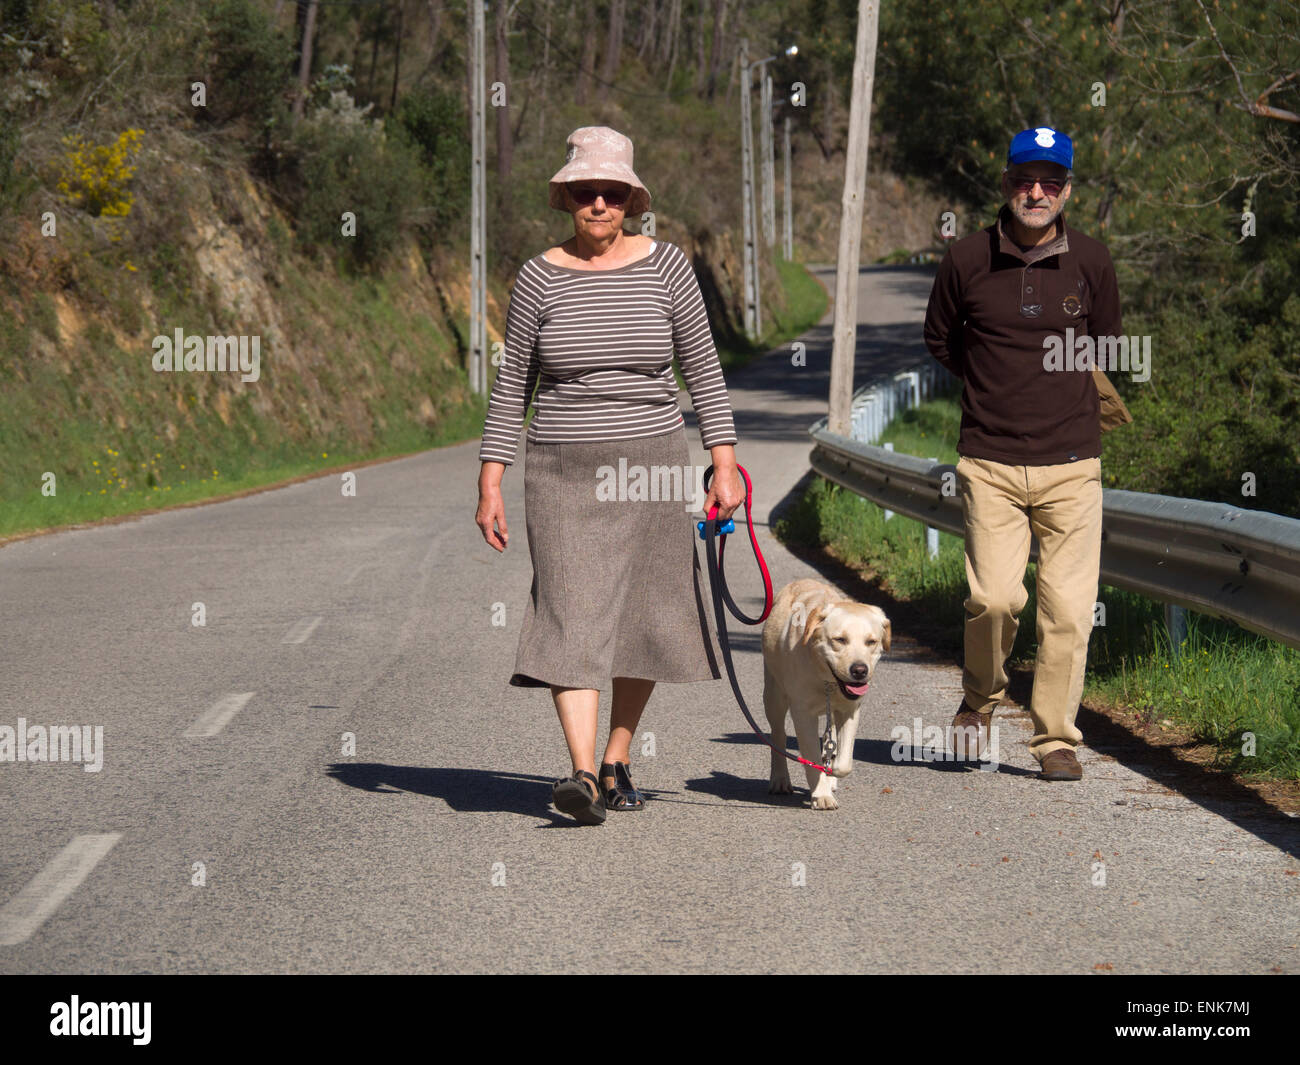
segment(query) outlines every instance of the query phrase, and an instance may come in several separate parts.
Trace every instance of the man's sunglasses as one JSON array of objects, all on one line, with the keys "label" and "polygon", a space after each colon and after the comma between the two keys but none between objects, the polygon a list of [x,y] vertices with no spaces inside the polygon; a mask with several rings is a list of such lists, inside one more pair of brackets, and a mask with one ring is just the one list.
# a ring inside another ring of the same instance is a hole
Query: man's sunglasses
[{"label": "man's sunglasses", "polygon": [[580,186],[568,185],[568,192],[573,201],[580,206],[591,206],[599,196],[604,198],[605,202],[608,206],[617,208],[624,205],[630,197],[631,189],[627,186],[620,186],[616,188],[607,190],[599,190],[589,186]]},{"label": "man's sunglasses", "polygon": [[1031,192],[1035,184],[1039,185],[1046,196],[1050,198],[1056,198],[1068,182],[1062,182],[1050,179],[1021,178],[1013,179],[1011,183],[1015,191],[1019,193],[1026,193]]}]

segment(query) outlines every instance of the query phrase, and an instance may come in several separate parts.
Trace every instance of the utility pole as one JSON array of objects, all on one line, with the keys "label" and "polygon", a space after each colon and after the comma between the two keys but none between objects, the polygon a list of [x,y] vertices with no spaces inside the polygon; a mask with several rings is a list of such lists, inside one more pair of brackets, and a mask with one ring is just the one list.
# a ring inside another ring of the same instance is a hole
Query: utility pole
[{"label": "utility pole", "polygon": [[775,244],[774,142],[772,131],[772,80],[770,70],[765,70],[762,84],[760,129],[761,135],[762,170],[763,224],[765,245],[772,248]]},{"label": "utility pole", "polygon": [[[758,241],[753,188],[753,150],[749,92],[752,80],[750,72],[755,67],[761,67],[783,56],[790,57],[798,54],[798,47],[792,45],[779,53],[751,63],[748,58],[748,39],[742,39],[740,43],[739,65],[741,77],[742,152],[742,189],[745,307],[745,330],[750,339],[757,340],[761,334],[761,302],[757,251]],[[770,167],[772,147],[770,128],[771,90],[770,80],[764,82],[764,187],[765,219],[775,217],[766,209],[773,196]],[[769,246],[775,243],[774,222],[768,222],[767,229]]]},{"label": "utility pole", "polygon": [[743,273],[744,277],[744,323],[747,336],[754,341],[760,336],[761,328],[759,298],[756,222],[754,217],[752,132],[750,110],[750,89],[751,79],[747,39],[742,39],[740,53],[742,145]]},{"label": "utility pole", "polygon": [[783,205],[784,223],[783,227],[784,249],[784,258],[788,261],[793,261],[792,210],[792,198],[790,118],[787,114],[784,119],[783,125],[784,133],[784,180]]},{"label": "utility pole", "polygon": [[837,266],[828,420],[827,428],[834,433],[848,437],[855,357],[857,306],[862,207],[865,191],[869,138],[869,126],[878,30],[879,0],[859,0],[848,144],[846,158]]},{"label": "utility pole", "polygon": [[485,111],[484,0],[469,0],[473,62],[471,136],[472,141],[471,166],[471,258],[469,344],[469,381],[472,392],[487,394],[486,335],[486,310]]}]

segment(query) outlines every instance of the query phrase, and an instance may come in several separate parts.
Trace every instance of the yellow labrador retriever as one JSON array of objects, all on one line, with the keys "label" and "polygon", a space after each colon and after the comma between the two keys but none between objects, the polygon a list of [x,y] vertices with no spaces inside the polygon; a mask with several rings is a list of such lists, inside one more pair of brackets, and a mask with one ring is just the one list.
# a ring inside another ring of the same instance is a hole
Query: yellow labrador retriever
[{"label": "yellow labrador retriever", "polygon": [[[839,778],[851,773],[859,707],[881,654],[891,647],[891,623],[880,608],[844,599],[834,588],[813,579],[800,579],[787,584],[778,595],[763,630],[764,704],[773,744],[784,751],[786,742],[785,719],[788,711],[792,718],[801,756],[820,762],[818,718],[830,708],[832,737],[836,745],[832,776],[805,766],[813,809],[830,810],[839,807],[833,794]],[[792,793],[787,758],[772,750],[769,793]]]}]

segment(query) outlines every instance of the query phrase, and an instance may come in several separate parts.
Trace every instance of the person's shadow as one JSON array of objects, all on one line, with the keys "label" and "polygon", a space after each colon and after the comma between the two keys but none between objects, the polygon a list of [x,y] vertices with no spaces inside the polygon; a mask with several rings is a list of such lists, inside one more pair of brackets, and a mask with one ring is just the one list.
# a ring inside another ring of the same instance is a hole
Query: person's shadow
[{"label": "person's shadow", "polygon": [[[379,763],[333,763],[326,768],[330,776],[348,786],[378,794],[412,793],[440,799],[455,811],[467,813],[512,813],[549,821],[543,828],[565,828],[584,827],[568,815],[557,811],[551,806],[552,788],[556,778],[511,772],[451,767],[398,766]],[[648,801],[671,794],[638,786]]]}]

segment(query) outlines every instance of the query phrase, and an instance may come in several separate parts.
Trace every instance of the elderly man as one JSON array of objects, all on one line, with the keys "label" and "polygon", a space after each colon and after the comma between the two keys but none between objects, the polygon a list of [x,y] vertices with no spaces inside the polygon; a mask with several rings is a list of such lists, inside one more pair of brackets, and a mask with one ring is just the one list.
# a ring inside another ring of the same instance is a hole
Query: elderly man
[{"label": "elderly man", "polygon": [[1032,534],[1038,538],[1037,605],[1038,648],[1030,710],[1035,730],[1029,746],[1047,780],[1079,780],[1083,774],[1075,752],[1083,736],[1075,725],[1098,586],[1102,515],[1100,432],[1132,419],[1102,373],[1069,360],[1063,372],[1044,353],[1067,336],[1122,336],[1118,288],[1110,255],[1103,244],[1066,225],[1062,210],[1071,193],[1072,143],[1066,135],[1046,126],[1022,131],[1012,139],[1000,186],[1006,202],[992,226],[952,244],[937,271],[924,324],[925,343],[936,359],[964,381],[957,476],[964,511],[966,567],[970,594],[966,600],[964,697],[952,725],[955,751],[963,756],[961,737],[974,738],[981,754],[988,737],[993,711],[1007,690],[1006,664],[1027,597],[1024,579]]}]

